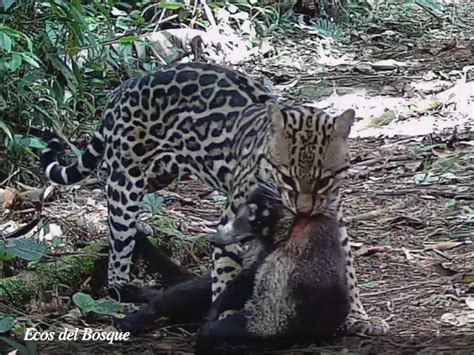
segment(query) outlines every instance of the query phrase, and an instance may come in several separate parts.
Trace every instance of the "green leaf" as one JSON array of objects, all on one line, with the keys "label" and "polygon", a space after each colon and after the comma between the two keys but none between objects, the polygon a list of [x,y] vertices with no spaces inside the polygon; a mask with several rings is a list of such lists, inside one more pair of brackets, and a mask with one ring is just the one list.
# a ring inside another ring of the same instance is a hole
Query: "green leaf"
[{"label": "green leaf", "polygon": [[[69,67],[57,54],[52,53],[48,53],[46,54],[50,61],[53,63],[57,70],[59,70],[63,77],[67,80],[68,86],[71,90],[71,91],[75,92],[76,90],[76,78],[73,73],[71,69]],[[58,81],[59,79],[59,74],[57,77]]]},{"label": "green leaf", "polygon": [[24,61],[36,68],[38,68],[40,67],[39,60],[34,54],[26,53],[20,53],[21,56]]},{"label": "green leaf", "polygon": [[13,43],[13,41],[10,36],[9,36],[5,33],[0,32],[0,49],[2,49],[6,52],[8,53],[11,52]]},{"label": "green leaf", "polygon": [[9,62],[7,62],[7,68],[11,71],[15,71],[21,66],[22,62],[22,56],[19,54],[13,54]]},{"label": "green leaf", "polygon": [[9,241],[0,241],[0,248],[4,253],[8,253],[25,260],[30,261],[37,261],[47,253],[49,248],[45,245],[40,244],[35,241],[27,239],[16,239]]},{"label": "green leaf", "polygon": [[99,314],[108,315],[114,315],[121,311],[121,307],[120,303],[114,300],[110,299],[103,299],[105,300],[100,300],[96,302],[92,310],[92,312]]},{"label": "green leaf", "polygon": [[47,144],[45,142],[38,138],[34,137],[28,137],[21,135],[15,135],[15,141],[20,145],[32,148],[42,149],[46,148]]},{"label": "green leaf", "polygon": [[59,81],[60,80],[55,80],[53,83],[51,90],[51,95],[55,98],[59,105],[61,107],[64,101],[64,88]]},{"label": "green leaf", "polygon": [[13,140],[13,136],[10,127],[2,120],[0,120],[0,130],[1,130],[7,135],[10,140]]},{"label": "green leaf", "polygon": [[458,180],[459,178],[454,174],[450,172],[447,172],[443,174],[442,173],[441,178],[448,180]]},{"label": "green leaf", "polygon": [[137,36],[133,35],[128,35],[130,36],[125,36],[120,38],[119,41],[119,43],[125,45],[132,44],[139,39]]},{"label": "green leaf", "polygon": [[7,332],[12,329],[15,322],[15,320],[13,317],[9,316],[5,316],[0,319],[0,333],[4,333]]},{"label": "green leaf", "polygon": [[23,355],[33,355],[29,350],[27,347],[16,341],[12,339],[10,339],[6,337],[1,336],[0,339],[1,340],[7,344],[13,347],[17,350]]},{"label": "green leaf", "polygon": [[184,238],[185,236],[184,234],[175,228],[171,227],[159,227],[159,231],[163,234],[168,236],[172,236],[180,238]]},{"label": "green leaf", "polygon": [[27,349],[29,353],[29,354],[34,355],[38,354],[37,349],[37,343],[33,341],[26,341],[25,344]]},{"label": "green leaf", "polygon": [[110,299],[103,299],[96,301],[89,295],[84,293],[78,292],[72,296],[74,302],[79,308],[85,312],[92,312],[97,314],[108,315],[115,315],[122,310],[122,305],[118,302],[114,300]]},{"label": "green leaf", "polygon": [[368,289],[377,287],[380,283],[379,281],[367,281],[369,282],[361,283],[360,282],[359,287],[363,289]]},{"label": "green leaf", "polygon": [[451,207],[455,207],[457,204],[457,200],[455,199],[448,199],[445,203],[445,207],[447,208]]},{"label": "green leaf", "polygon": [[180,22],[183,22],[187,20],[189,16],[188,12],[184,9],[179,9],[178,14],[178,20],[179,18]]},{"label": "green leaf", "polygon": [[7,32],[5,33],[11,34],[9,35],[16,38],[20,37],[25,36],[23,33],[8,26],[1,24],[0,25],[0,31]]},{"label": "green leaf", "polygon": [[159,7],[162,8],[170,10],[177,10],[184,7],[184,4],[176,2],[159,2]]},{"label": "green leaf", "polygon": [[414,178],[416,184],[428,185],[439,181],[439,177],[435,176],[430,172],[426,173],[422,173],[416,174]]},{"label": "green leaf", "polygon": [[80,292],[78,292],[74,294],[72,298],[74,303],[82,310],[86,312],[90,312],[94,306],[95,305],[95,301],[90,295]]},{"label": "green leaf", "polygon": [[0,244],[0,261],[7,261],[11,260],[15,258],[15,255],[3,251],[3,245]]},{"label": "green leaf", "polygon": [[157,196],[156,193],[148,193],[150,194],[146,194],[143,200],[143,205],[142,207],[145,212],[153,214],[157,214],[161,213],[164,199],[160,196]]},{"label": "green leaf", "polygon": [[129,25],[127,19],[122,17],[118,17],[116,21],[116,27],[123,30],[127,30],[129,29]]},{"label": "green leaf", "polygon": [[0,0],[0,7],[1,7],[5,10],[3,11],[7,11],[11,6],[14,2],[16,0]]}]

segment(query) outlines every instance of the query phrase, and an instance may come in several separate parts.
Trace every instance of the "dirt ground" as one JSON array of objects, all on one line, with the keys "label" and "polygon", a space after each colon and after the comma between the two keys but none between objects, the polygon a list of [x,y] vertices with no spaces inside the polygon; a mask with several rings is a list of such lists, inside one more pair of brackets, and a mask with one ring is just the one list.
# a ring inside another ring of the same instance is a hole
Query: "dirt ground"
[{"label": "dirt ground", "polygon": [[[472,151],[462,135],[456,137],[451,134],[446,136],[438,135],[429,137],[353,139],[351,143],[353,163],[349,180],[344,190],[346,217],[356,256],[356,265],[364,304],[369,314],[380,316],[388,320],[391,330],[387,337],[348,337],[337,339],[333,343],[294,349],[287,353],[295,354],[313,352],[335,353],[344,352],[368,354],[393,353],[429,353],[442,351],[470,354],[474,352],[474,338],[472,324],[472,305],[473,281],[472,211],[463,207],[473,208],[472,179]],[[202,235],[206,221],[216,222],[222,203],[212,195],[199,199],[195,197],[210,191],[207,187],[193,181],[181,182],[177,192],[168,192],[170,202],[163,211],[177,217],[188,235]],[[182,328],[160,328],[148,335],[134,338],[133,344],[126,345],[127,351],[141,351],[175,353],[191,353],[194,337]],[[424,173],[426,165],[435,166],[448,158],[457,162],[456,178],[425,185],[415,183],[417,174]],[[82,344],[69,344],[69,350],[124,351],[119,345]],[[195,259],[187,257],[185,262],[191,269],[198,270]],[[49,351],[62,349],[66,344],[50,344]],[[413,149],[435,146],[414,156]],[[445,145],[451,148],[437,150]],[[186,227],[186,221],[195,221]],[[81,320],[82,326],[90,324]]]},{"label": "dirt ground", "polygon": [[[275,36],[270,43],[276,50],[265,57],[245,64],[240,69],[266,80],[284,102],[303,101],[334,112],[354,106],[359,119],[351,136],[352,167],[349,180],[344,188],[345,214],[354,249],[362,299],[368,313],[386,318],[391,328],[390,334],[383,337],[347,337],[336,339],[333,343],[293,349],[284,353],[319,353],[403,354],[436,352],[466,354],[474,354],[474,250],[471,239],[474,222],[473,81],[474,73],[468,71],[474,66],[471,22],[471,29],[459,28],[434,30],[418,37],[403,36],[390,30],[354,38],[350,46],[334,46],[302,31],[292,36]],[[209,265],[201,242],[217,220],[223,197],[193,180],[180,182],[178,188],[164,191],[163,214],[174,218],[174,241],[183,237],[186,253],[178,250],[175,256],[183,265],[197,272],[203,272]],[[105,204],[100,188],[87,186],[77,190],[69,190],[45,207],[43,213],[62,226],[75,242],[88,243],[105,236]],[[147,335],[133,338],[129,344],[69,343],[37,344],[45,352],[71,351],[166,353],[192,353],[194,334],[177,327],[159,329]],[[65,300],[47,314],[38,302],[29,306],[29,314],[34,314],[37,323],[58,327],[65,325],[103,329],[112,325],[112,317],[97,319],[85,318],[69,301]]]}]

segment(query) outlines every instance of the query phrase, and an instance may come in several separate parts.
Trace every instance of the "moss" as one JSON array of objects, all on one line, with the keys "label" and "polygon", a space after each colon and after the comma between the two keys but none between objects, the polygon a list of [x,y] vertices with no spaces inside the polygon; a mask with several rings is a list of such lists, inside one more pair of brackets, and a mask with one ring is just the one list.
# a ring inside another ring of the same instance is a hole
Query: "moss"
[{"label": "moss", "polygon": [[70,294],[79,288],[82,283],[89,277],[93,275],[95,263],[102,258],[106,257],[106,254],[101,254],[104,247],[104,243],[98,243],[84,248],[75,255],[65,256],[56,260],[37,264],[29,270],[24,271],[13,277],[5,278],[0,280],[0,302],[4,302],[18,306],[22,306],[32,298],[39,294],[42,290],[51,288],[57,285],[65,286],[58,289],[59,293]]}]

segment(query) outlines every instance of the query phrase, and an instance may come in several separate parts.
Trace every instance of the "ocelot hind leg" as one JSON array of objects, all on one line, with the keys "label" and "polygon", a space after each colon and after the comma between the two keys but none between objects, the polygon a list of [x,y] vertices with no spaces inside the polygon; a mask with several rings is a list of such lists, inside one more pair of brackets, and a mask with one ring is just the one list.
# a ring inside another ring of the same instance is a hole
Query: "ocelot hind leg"
[{"label": "ocelot hind leg", "polygon": [[381,318],[376,316],[372,317],[368,316],[361,301],[357,282],[357,278],[354,266],[353,257],[350,246],[350,238],[345,227],[341,226],[341,241],[347,256],[346,275],[350,293],[350,311],[343,325],[344,330],[349,334],[383,335],[388,333],[389,329],[389,325]]},{"label": "ocelot hind leg", "polygon": [[[130,269],[132,254],[135,244],[135,237],[139,234],[147,235],[151,234],[151,228],[139,222],[140,207],[145,193],[151,191],[155,191],[165,187],[179,177],[179,168],[174,155],[167,152],[155,152],[153,161],[148,165],[144,164],[131,166],[124,168],[117,164],[118,158],[109,169],[109,174],[107,184],[107,198],[109,209],[109,219],[111,252],[109,259],[109,273],[108,282],[109,286],[118,286],[130,282]],[[112,168],[114,163],[116,167]]]},{"label": "ocelot hind leg", "polygon": [[133,250],[135,245],[135,238],[138,233],[143,233],[143,228],[139,226],[138,219],[140,211],[140,207],[145,191],[145,184],[144,173],[139,167],[135,166],[127,168],[127,174],[121,169],[108,169],[108,174],[106,194],[108,205],[108,222],[110,231],[109,238],[110,246],[109,261],[108,286],[113,287],[125,284],[130,281],[130,268]]}]

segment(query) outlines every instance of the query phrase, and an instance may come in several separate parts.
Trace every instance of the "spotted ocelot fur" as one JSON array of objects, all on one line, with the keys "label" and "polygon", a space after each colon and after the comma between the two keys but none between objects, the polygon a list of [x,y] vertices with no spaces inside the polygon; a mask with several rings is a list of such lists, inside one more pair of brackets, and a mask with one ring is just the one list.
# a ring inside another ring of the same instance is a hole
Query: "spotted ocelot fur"
[{"label": "spotted ocelot fur", "polygon": [[[239,206],[260,185],[279,192],[285,206],[294,213],[313,214],[329,205],[339,206],[338,190],[340,179],[347,169],[349,160],[345,142],[354,118],[354,110],[348,110],[334,118],[317,109],[303,106],[284,106],[276,103],[267,89],[244,74],[218,65],[192,63],[168,66],[125,82],[112,94],[103,114],[103,121],[81,157],[69,166],[61,166],[57,160],[62,144],[57,140],[52,140],[42,154],[42,166],[47,176],[54,182],[65,185],[78,182],[90,174],[103,158],[107,169],[108,222],[110,229],[109,285],[120,285],[128,282],[134,236],[147,230],[137,222],[142,198],[146,192],[163,188],[184,174],[192,174],[213,187],[226,193],[228,197],[218,228],[226,228]],[[226,284],[240,272],[240,261],[233,245],[222,249],[215,247],[212,254],[212,299],[216,299]],[[381,332],[367,316],[359,299],[354,269],[347,236],[346,248],[348,253],[347,273],[350,278],[352,302],[348,323],[361,324],[365,333]],[[346,235],[345,228],[341,225],[341,234]]]}]

